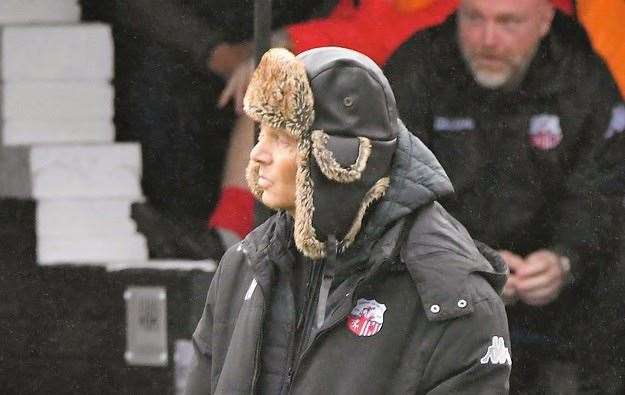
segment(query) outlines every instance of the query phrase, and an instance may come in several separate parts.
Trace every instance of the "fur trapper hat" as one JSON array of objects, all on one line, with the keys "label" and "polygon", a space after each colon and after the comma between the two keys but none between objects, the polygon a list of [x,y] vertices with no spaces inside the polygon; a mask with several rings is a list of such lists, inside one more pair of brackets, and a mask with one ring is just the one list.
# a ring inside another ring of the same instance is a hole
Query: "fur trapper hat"
[{"label": "fur trapper hat", "polygon": [[[298,250],[310,258],[317,259],[327,256],[326,242],[332,235],[338,242],[339,253],[352,244],[361,228],[368,207],[385,194],[388,187],[391,162],[397,144],[398,118],[394,96],[387,80],[377,65],[369,58],[355,51],[336,47],[325,47],[307,51],[296,57],[286,49],[276,48],[265,53],[253,75],[244,99],[244,110],[255,121],[284,129],[298,141],[294,237]],[[248,183],[254,195],[260,200],[263,191],[257,185],[259,165],[251,160],[246,173]]]}]

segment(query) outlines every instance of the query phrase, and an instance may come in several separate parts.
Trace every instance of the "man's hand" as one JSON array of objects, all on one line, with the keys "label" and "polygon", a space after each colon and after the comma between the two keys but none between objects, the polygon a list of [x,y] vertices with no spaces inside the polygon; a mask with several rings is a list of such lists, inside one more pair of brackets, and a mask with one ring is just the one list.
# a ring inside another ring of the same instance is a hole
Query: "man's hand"
[{"label": "man's hand", "polygon": [[499,251],[500,255],[509,267],[510,273],[507,280],[502,293],[502,299],[506,305],[515,303],[518,299],[517,290],[517,286],[516,271],[525,263],[522,257],[511,252],[506,250],[501,250],[503,251]]},{"label": "man's hand", "polygon": [[219,98],[218,105],[219,108],[224,108],[232,99],[234,102],[235,111],[239,114],[243,114],[243,99],[251,78],[251,76],[254,70],[254,62],[252,58],[250,58],[240,63],[228,80],[226,85]]},{"label": "man's hand", "polygon": [[524,302],[529,305],[540,306],[546,305],[556,299],[564,283],[566,274],[560,261],[561,257],[553,252],[548,250],[539,250],[526,257],[524,264],[515,269],[515,283],[517,296]]},{"label": "man's hand", "polygon": [[230,77],[237,67],[244,61],[252,56],[253,46],[251,43],[244,42],[236,44],[223,43],[219,44],[214,47],[210,56],[207,61],[207,68],[212,72],[217,74],[225,79]]}]

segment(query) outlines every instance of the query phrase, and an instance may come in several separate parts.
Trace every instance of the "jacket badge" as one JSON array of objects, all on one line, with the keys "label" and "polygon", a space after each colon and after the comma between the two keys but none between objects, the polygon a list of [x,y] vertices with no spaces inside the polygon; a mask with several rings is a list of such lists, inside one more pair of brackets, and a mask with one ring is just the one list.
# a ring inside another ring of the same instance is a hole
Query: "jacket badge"
[{"label": "jacket badge", "polygon": [[379,303],[375,300],[359,299],[356,306],[352,310],[347,319],[347,328],[357,336],[364,336],[366,337],[375,335],[381,330],[383,323],[383,318],[384,314],[387,309],[385,305]]},{"label": "jacket badge", "polygon": [[480,360],[481,364],[486,364],[490,363],[495,365],[499,365],[506,364],[511,365],[512,363],[510,353],[508,349],[505,345],[504,338],[497,336],[492,336],[492,344],[488,348],[486,353]]},{"label": "jacket badge", "polygon": [[621,103],[613,107],[611,119],[608,128],[603,136],[607,139],[611,138],[617,134],[625,132],[625,103]]},{"label": "jacket badge", "polygon": [[531,144],[537,148],[543,150],[550,150],[558,146],[562,140],[563,137],[560,124],[560,118],[556,115],[546,114],[534,115],[530,120],[530,132],[529,130]]}]

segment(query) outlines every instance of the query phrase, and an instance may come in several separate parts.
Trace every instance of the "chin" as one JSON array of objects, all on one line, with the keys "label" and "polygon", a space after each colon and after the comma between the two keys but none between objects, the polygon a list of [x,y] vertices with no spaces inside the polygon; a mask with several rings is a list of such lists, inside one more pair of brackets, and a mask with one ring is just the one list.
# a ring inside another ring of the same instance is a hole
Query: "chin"
[{"label": "chin", "polygon": [[272,209],[276,209],[274,202],[273,203],[272,199],[265,197],[267,195],[264,192],[261,200],[262,204],[268,208]]},{"label": "chin", "polygon": [[506,85],[510,79],[510,73],[506,73],[502,72],[498,73],[479,71],[475,70],[473,74],[475,81],[481,86],[485,88],[491,89],[495,89],[500,88]]},{"label": "chin", "polygon": [[267,207],[274,210],[278,210],[278,209],[282,208],[280,202],[276,199],[271,196],[271,194],[266,191],[265,191],[262,196],[262,203]]},{"label": "chin", "polygon": [[285,201],[284,199],[277,198],[266,191],[264,191],[261,202],[267,207],[273,210],[279,210],[281,209],[286,210],[290,210],[293,206],[292,202]]}]

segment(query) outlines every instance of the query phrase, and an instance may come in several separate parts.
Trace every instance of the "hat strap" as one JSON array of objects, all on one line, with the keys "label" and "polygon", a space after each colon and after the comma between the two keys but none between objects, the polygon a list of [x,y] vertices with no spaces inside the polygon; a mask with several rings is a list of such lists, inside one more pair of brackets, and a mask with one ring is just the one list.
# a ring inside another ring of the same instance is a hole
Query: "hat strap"
[{"label": "hat strap", "polygon": [[329,179],[341,183],[350,183],[360,179],[365,169],[371,153],[371,143],[369,139],[365,137],[358,137],[359,141],[359,152],[356,161],[345,169],[341,164],[337,162],[332,151],[327,148],[329,137],[326,133],[321,130],[314,130],[311,135],[312,145],[312,151],[322,173]]}]

